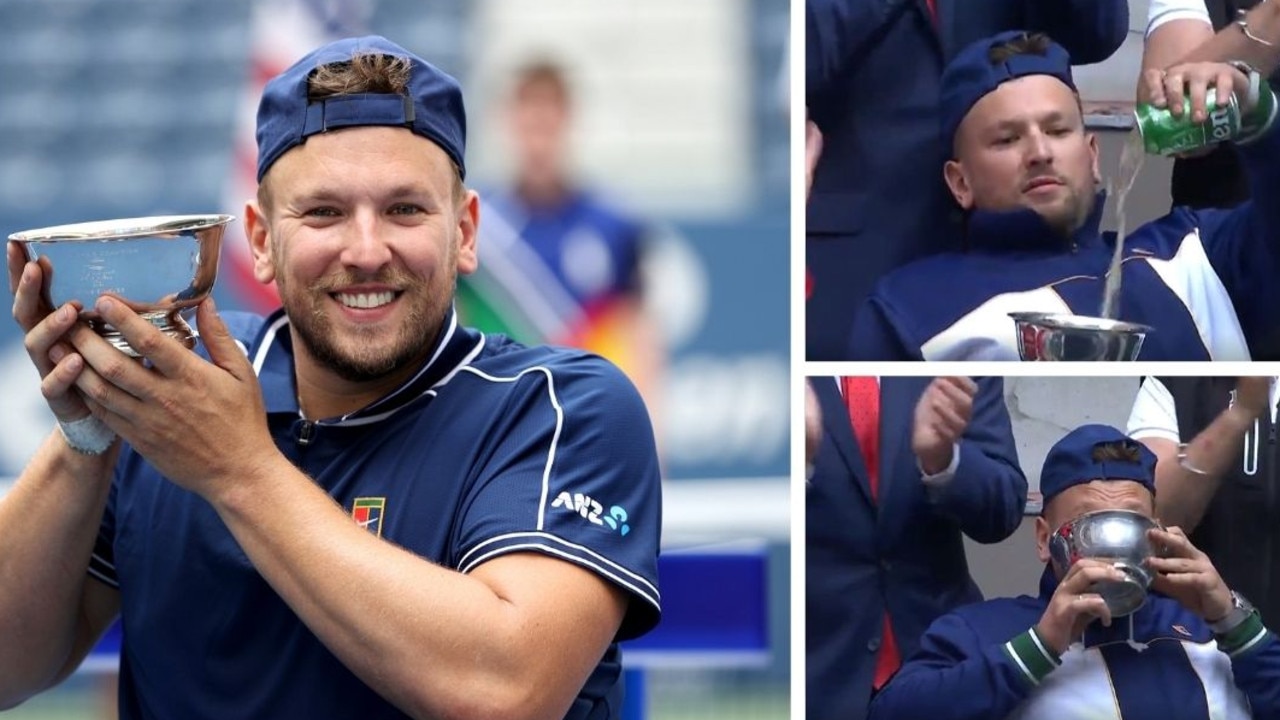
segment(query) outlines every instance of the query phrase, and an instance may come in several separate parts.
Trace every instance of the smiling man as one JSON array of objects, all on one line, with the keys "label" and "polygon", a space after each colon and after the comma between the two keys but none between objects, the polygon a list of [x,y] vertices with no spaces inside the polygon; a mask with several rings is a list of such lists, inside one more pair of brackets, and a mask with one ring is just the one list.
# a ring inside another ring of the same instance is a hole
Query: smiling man
[{"label": "smiling man", "polygon": [[[941,170],[954,199],[966,214],[965,252],[938,255],[907,265],[884,278],[861,308],[849,339],[848,356],[856,360],[1018,360],[1019,354],[1012,312],[1029,311],[1095,316],[1101,311],[1106,273],[1114,250],[1115,235],[1099,230],[1103,208],[1096,136],[1087,131],[1067,52],[1043,35],[1012,31],[977,42],[958,54],[943,74],[941,139],[952,156]],[[1280,234],[1280,204],[1249,202],[1231,211],[1178,209],[1131,232],[1125,242],[1119,319],[1151,326],[1139,360],[1243,360],[1280,334]],[[1145,82],[1155,105],[1181,105],[1184,92],[1203,94],[1207,86],[1249,97],[1251,76],[1226,63],[1189,63],[1147,75]],[[1280,130],[1273,128],[1241,151],[1249,164],[1255,198],[1280,195]]]},{"label": "smiling man", "polygon": [[276,283],[284,307],[267,318],[217,313],[209,300],[199,307],[200,355],[168,339],[119,303],[99,299],[97,307],[149,361],[137,364],[105,343],[69,310],[41,304],[42,269],[8,248],[14,313],[59,425],[0,505],[0,707],[12,706],[70,674],[114,616],[124,617],[119,710],[122,718],[351,717],[615,718],[621,710],[620,641],[652,629],[660,616],[656,571],[660,518],[660,483],[652,431],[639,395],[615,367],[587,353],[520,345],[458,326],[452,304],[457,275],[476,270],[477,195],[463,186],[465,121],[460,88],[452,78],[382,37],[342,40],[313,52],[267,85],[258,115],[259,195],[245,217],[259,281]]}]

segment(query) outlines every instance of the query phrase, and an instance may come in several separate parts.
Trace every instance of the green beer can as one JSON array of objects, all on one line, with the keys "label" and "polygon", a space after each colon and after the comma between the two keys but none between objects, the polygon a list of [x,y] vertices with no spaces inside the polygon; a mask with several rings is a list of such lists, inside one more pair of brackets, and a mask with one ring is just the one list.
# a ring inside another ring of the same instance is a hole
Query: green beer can
[{"label": "green beer can", "polygon": [[1247,142],[1259,136],[1270,128],[1277,114],[1276,96],[1266,84],[1254,72],[1251,77],[1250,99],[1257,99],[1249,104],[1249,111],[1242,111],[1241,105],[1234,92],[1222,103],[1218,103],[1216,89],[1210,88],[1206,95],[1207,119],[1197,124],[1191,120],[1190,99],[1184,97],[1182,117],[1175,118],[1167,108],[1158,108],[1149,104],[1139,104],[1134,113],[1136,126],[1141,135],[1145,153],[1166,156],[1195,150],[1228,141]]}]

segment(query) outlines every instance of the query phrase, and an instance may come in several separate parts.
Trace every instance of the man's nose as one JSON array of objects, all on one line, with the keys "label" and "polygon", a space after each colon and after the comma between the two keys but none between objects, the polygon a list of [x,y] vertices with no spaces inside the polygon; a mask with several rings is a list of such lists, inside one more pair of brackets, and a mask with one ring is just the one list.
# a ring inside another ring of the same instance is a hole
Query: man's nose
[{"label": "man's nose", "polygon": [[1033,130],[1027,135],[1028,151],[1028,158],[1029,164],[1042,164],[1052,162],[1053,158],[1053,154],[1050,139],[1046,134],[1038,130]]},{"label": "man's nose", "polygon": [[345,265],[368,270],[376,270],[387,264],[391,257],[390,249],[384,239],[385,235],[382,231],[379,218],[373,213],[357,212],[350,226],[351,229],[342,253],[342,260]]}]

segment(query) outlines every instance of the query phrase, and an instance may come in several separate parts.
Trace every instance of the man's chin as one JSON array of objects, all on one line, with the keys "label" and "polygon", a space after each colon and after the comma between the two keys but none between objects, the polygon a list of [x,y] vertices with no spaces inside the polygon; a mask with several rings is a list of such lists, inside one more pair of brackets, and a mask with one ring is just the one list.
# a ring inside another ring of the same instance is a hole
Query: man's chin
[{"label": "man's chin", "polygon": [[1023,206],[1037,213],[1047,225],[1062,235],[1069,236],[1082,224],[1073,208],[1060,202],[1051,203],[1027,204]]},{"label": "man's chin", "polygon": [[337,348],[331,347],[326,349],[321,357],[322,362],[331,370],[344,379],[351,382],[367,382],[379,380],[397,372],[411,362],[416,354],[402,349],[376,348]]}]

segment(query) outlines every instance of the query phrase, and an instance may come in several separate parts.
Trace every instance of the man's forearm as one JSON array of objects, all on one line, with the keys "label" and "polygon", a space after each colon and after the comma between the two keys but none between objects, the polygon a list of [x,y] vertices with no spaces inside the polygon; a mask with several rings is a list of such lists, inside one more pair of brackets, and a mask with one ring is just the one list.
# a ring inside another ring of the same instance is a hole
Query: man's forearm
[{"label": "man's forearm", "polygon": [[1254,425],[1255,418],[1238,406],[1232,406],[1222,413],[1207,427],[1188,443],[1185,449],[1185,462],[1179,461],[1177,443],[1161,439],[1142,439],[1160,457],[1156,470],[1156,486],[1157,514],[1166,525],[1177,525],[1189,533],[1198,525],[1219,487],[1229,465],[1239,457],[1245,435]]},{"label": "man's forearm", "polygon": [[[1144,42],[1141,66],[1143,70],[1152,69],[1165,69],[1186,59],[1190,51],[1197,50],[1214,38],[1214,33],[1211,25],[1198,19],[1180,18],[1166,22],[1158,27],[1148,35]],[[1229,42],[1228,35],[1224,33],[1222,43]],[[1246,39],[1241,35],[1240,40]]]},{"label": "man's forearm", "polygon": [[[378,538],[359,526],[313,482],[280,457],[280,465],[261,471],[271,481],[225,492],[210,501],[258,571],[317,636],[356,676],[412,717],[552,717],[563,714],[617,629],[615,622],[583,670],[582,657],[570,662],[554,652],[546,633],[552,623],[533,621],[522,612],[521,599],[510,592],[500,592],[476,578],[485,565],[468,575],[435,564]],[[592,628],[555,628],[561,638],[590,644],[607,621],[591,616]],[[539,591],[547,602],[554,601],[560,577],[551,575]],[[559,613],[564,618],[581,617],[578,597]],[[558,560],[542,558],[576,572],[588,572]]]},{"label": "man's forearm", "polygon": [[1280,0],[1268,0],[1259,4],[1249,11],[1244,18],[1248,25],[1249,33],[1263,41],[1272,43],[1271,47],[1247,36],[1242,28],[1233,24],[1218,32],[1205,42],[1197,46],[1181,58],[1182,62],[1204,61],[1219,62],[1237,60],[1246,62],[1256,68],[1264,75],[1270,75],[1280,64]]},{"label": "man's forearm", "polygon": [[70,449],[56,431],[44,443],[8,494],[0,502],[0,709],[12,706],[54,683],[75,649],[82,594],[88,578],[87,570],[110,485],[111,470],[119,449],[114,448],[101,456],[84,456]]},{"label": "man's forearm", "polygon": [[938,510],[956,520],[963,533],[978,543],[989,544],[1005,540],[1015,532],[1022,520],[1027,494],[1027,483],[1021,474],[997,457],[988,454],[991,450],[971,441],[962,441],[958,449],[960,461],[954,476],[945,487],[930,494]]}]

